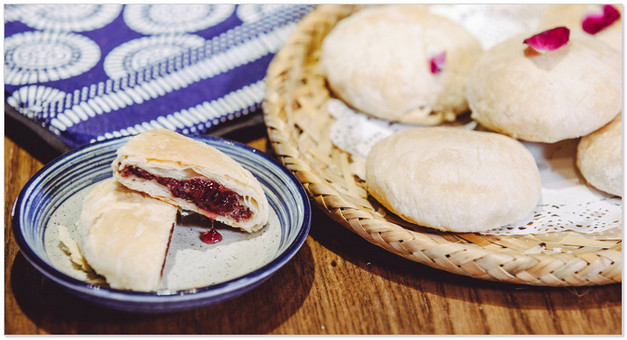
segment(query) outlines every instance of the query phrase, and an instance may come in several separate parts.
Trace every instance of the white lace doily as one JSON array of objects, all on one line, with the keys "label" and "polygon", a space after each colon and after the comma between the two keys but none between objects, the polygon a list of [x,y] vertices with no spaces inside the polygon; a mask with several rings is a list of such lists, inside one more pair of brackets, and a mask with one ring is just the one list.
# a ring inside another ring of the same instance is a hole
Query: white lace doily
[{"label": "white lace doily", "polygon": [[[575,160],[577,140],[573,139],[553,144],[522,142],[533,155],[539,168],[542,185],[542,200],[530,216],[518,223],[487,231],[482,233],[488,235],[509,235],[538,234],[565,231],[574,231],[587,234],[604,231],[622,226],[622,199],[604,194],[586,185],[576,169]],[[361,179],[365,179],[365,160],[370,149],[380,140],[401,129],[420,127],[415,125],[400,124],[382,120],[354,111],[339,100],[331,99],[328,103],[328,110],[335,120],[331,127],[330,136],[333,144],[352,155],[353,161],[352,172]],[[458,127],[473,130],[476,126],[475,121]]]},{"label": "white lace doily", "polygon": [[539,26],[541,17],[546,5],[534,4],[514,5],[510,4],[494,5],[480,5],[476,4],[466,5],[457,4],[459,5],[433,5],[429,7],[430,11],[435,14],[451,19],[464,27],[479,40],[483,48],[487,49],[511,36],[521,33],[531,32]]}]

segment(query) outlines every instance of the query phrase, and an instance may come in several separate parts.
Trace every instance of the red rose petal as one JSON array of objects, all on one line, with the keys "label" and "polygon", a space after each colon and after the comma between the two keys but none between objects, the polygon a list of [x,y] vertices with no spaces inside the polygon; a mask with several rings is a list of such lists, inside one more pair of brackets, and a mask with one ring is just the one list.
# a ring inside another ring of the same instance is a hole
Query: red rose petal
[{"label": "red rose petal", "polygon": [[566,44],[569,40],[570,30],[565,27],[558,27],[542,32],[524,40],[524,42],[530,46],[535,50],[539,52],[543,52],[555,50],[561,47]]},{"label": "red rose petal", "polygon": [[603,14],[591,14],[585,17],[582,23],[582,29],[587,33],[591,34],[595,34],[599,32],[608,27],[620,18],[621,14],[617,9],[610,5],[603,5]]},{"label": "red rose petal", "polygon": [[441,54],[435,56],[430,59],[430,70],[432,74],[437,74],[441,72],[445,63],[446,59],[446,52],[442,52]]}]

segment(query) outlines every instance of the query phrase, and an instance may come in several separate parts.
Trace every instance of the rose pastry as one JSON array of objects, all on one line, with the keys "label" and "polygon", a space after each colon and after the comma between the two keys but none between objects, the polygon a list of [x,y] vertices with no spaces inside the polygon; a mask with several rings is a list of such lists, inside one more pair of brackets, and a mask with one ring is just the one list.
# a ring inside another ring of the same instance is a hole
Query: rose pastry
[{"label": "rose pastry", "polygon": [[142,291],[154,291],[159,289],[159,284],[172,230],[176,221],[177,208],[171,205],[126,188],[111,178],[97,184],[84,200],[81,214],[77,223],[78,245],[83,256],[91,268],[97,273],[103,276],[112,288]]},{"label": "rose pastry", "polygon": [[623,159],[622,136],[622,114],[619,114],[614,120],[602,128],[588,135],[581,138],[578,144],[576,164],[581,173],[588,183],[598,189],[611,194],[622,197],[623,193]]},{"label": "rose pastry", "polygon": [[322,43],[320,61],[330,87],[336,95],[346,103],[362,112],[381,119],[423,125],[433,125],[452,120],[468,110],[465,92],[467,77],[483,50],[478,40],[462,26],[446,18],[430,13],[425,5],[381,5],[366,8],[340,21],[326,37]]},{"label": "rose pastry", "polygon": [[592,36],[569,31],[566,27],[559,27],[536,34],[523,34],[515,36],[489,49],[476,64],[469,77],[467,93],[473,118],[485,127],[518,139],[537,142],[554,143],[562,140],[584,136],[600,128],[612,120],[622,110],[622,54]]},{"label": "rose pastry", "polygon": [[142,133],[132,138],[118,150],[117,157],[112,164],[114,177],[122,184],[131,189],[139,191],[185,210],[193,211],[236,228],[249,232],[257,231],[267,224],[269,213],[269,204],[260,183],[252,174],[229,156],[206,144],[165,129],[159,129]]},{"label": "rose pastry", "polygon": [[430,127],[401,130],[380,141],[371,149],[366,162],[366,181],[368,192],[388,209],[407,221],[423,226],[445,231],[460,232],[480,232],[520,221],[531,214],[541,198],[541,182],[538,168],[532,155],[520,142],[506,136],[489,132],[481,132],[449,127]]}]

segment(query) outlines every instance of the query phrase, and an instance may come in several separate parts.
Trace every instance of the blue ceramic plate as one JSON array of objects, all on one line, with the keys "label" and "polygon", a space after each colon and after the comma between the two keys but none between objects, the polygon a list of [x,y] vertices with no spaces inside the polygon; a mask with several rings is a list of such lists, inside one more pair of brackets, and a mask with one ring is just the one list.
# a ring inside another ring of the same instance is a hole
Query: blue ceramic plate
[{"label": "blue ceramic plate", "polygon": [[276,215],[280,228],[278,245],[267,263],[258,268],[223,282],[193,289],[160,291],[148,293],[114,289],[77,279],[56,268],[46,250],[44,237],[49,222],[57,209],[87,187],[111,176],[111,163],[116,155],[116,150],[128,141],[127,137],[97,143],[79,148],[54,160],[43,168],[24,186],[13,207],[12,222],[15,237],[22,252],[29,262],[46,276],[72,293],[87,300],[116,309],[138,312],[168,312],[196,308],[213,304],[241,295],[262,283],[293,257],[302,245],[309,231],[311,214],[308,197],[298,180],[284,167],[266,154],[240,143],[212,137],[193,137],[222,151],[237,161],[257,178],[264,189],[271,207]]}]

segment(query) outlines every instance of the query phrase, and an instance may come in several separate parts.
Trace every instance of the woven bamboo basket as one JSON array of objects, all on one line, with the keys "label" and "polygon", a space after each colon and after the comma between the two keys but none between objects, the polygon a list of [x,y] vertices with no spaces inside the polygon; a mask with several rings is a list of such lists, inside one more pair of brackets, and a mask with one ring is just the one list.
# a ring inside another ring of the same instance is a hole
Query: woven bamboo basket
[{"label": "woven bamboo basket", "polygon": [[[319,63],[320,45],[325,36],[339,20],[360,9],[361,5],[324,5],[318,7],[305,17],[277,54],[268,69],[266,97],[263,104],[264,117],[272,147],[282,163],[294,173],[317,206],[342,225],[370,242],[404,258],[446,271],[479,279],[542,286],[576,286],[599,285],[621,282],[622,272],[622,237],[607,238],[570,232],[515,236],[488,236],[471,233],[447,233],[409,224],[388,212],[366,193],[365,183],[351,173],[351,155],[335,147],[330,140],[329,131],[334,119],[328,112],[326,103],[332,96],[326,85],[324,74]],[[530,254],[530,250],[539,248],[558,251]]]}]

